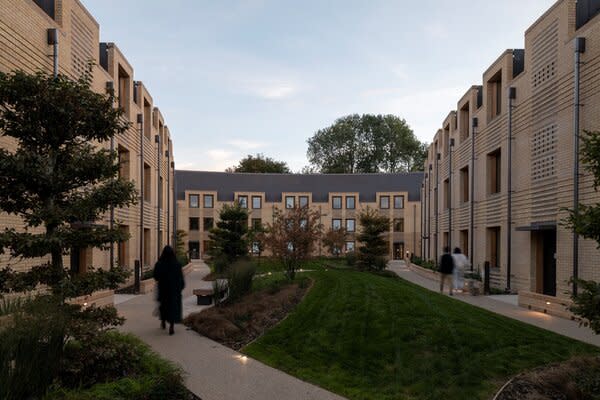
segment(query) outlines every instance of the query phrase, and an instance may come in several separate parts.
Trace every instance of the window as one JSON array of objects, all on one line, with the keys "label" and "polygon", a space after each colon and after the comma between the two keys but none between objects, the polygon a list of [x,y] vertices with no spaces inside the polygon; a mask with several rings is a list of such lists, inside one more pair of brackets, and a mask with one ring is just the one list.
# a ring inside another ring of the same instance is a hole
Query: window
[{"label": "window", "polygon": [[389,209],[390,206],[389,201],[390,203],[390,197],[388,196],[380,196],[379,203],[381,209]]},{"label": "window", "polygon": [[332,219],[332,229],[335,230],[339,230],[341,228],[342,224],[342,220],[340,219]]},{"label": "window", "polygon": [[353,241],[347,241],[346,244],[346,252],[353,252],[355,249],[355,242]]},{"label": "window", "polygon": [[299,224],[300,228],[302,229],[306,229],[308,225],[308,220],[303,218],[304,219],[300,219]]},{"label": "window", "polygon": [[394,196],[394,208],[397,209],[403,209],[404,207],[404,196]]},{"label": "window", "polygon": [[459,121],[459,138],[461,142],[469,137],[469,125],[470,115],[469,110],[470,112],[470,104],[468,101],[459,111],[458,119]]},{"label": "window", "polygon": [[346,231],[349,232],[355,232],[355,219],[347,219],[346,222]]},{"label": "window", "polygon": [[253,254],[257,255],[261,253],[260,244],[259,242],[253,242],[252,245],[252,254]]},{"label": "window", "polygon": [[469,253],[468,248],[469,250],[469,234],[468,236],[469,231],[467,230],[461,230],[460,233],[460,248],[463,254],[468,257]]},{"label": "window", "polygon": [[238,202],[241,208],[247,209],[248,207],[248,196],[238,196]]},{"label": "window", "polygon": [[203,248],[203,250],[205,254],[208,254],[210,252],[211,248],[211,241],[209,240],[205,240],[202,242]]},{"label": "window", "polygon": [[203,197],[203,207],[206,208],[213,208],[214,206],[214,196],[212,195],[205,194]]},{"label": "window", "polygon": [[152,263],[151,256],[152,244],[151,237],[151,233],[150,229],[144,229],[143,232],[143,240],[144,246],[143,244],[144,249],[143,256],[143,263],[142,261],[143,266],[148,266]]},{"label": "window", "polygon": [[[577,0],[576,5],[576,29],[580,28],[588,22],[596,15],[600,12],[600,3],[596,0]],[[39,0],[35,2],[39,4]]]},{"label": "window", "polygon": [[251,220],[252,228],[255,230],[260,230],[262,226],[262,222],[260,218],[254,218]]},{"label": "window", "polygon": [[123,110],[126,117],[129,117],[129,112],[130,90],[130,80],[129,76],[120,64],[118,67],[118,101],[119,107]]},{"label": "window", "polygon": [[487,98],[488,102],[488,120],[490,120],[501,114],[502,108],[502,70],[500,70],[489,80],[487,84],[488,94]]},{"label": "window", "polygon": [[[118,243],[117,252],[118,266],[129,266],[129,241],[125,240]],[[127,237],[129,236],[129,227],[125,225],[120,225],[119,228],[122,233]]]},{"label": "window", "polygon": [[199,218],[195,217],[190,217],[189,220],[189,230],[192,231],[198,231],[199,229]]},{"label": "window", "polygon": [[163,207],[163,178],[161,177],[159,177],[158,192],[158,205],[159,209],[162,209]]},{"label": "window", "polygon": [[394,232],[404,232],[404,219],[402,218],[398,218],[393,220],[393,228]]},{"label": "window", "polygon": [[347,196],[346,199],[346,209],[355,209],[355,196]]},{"label": "window", "polygon": [[126,148],[121,145],[118,145],[118,155],[119,169],[118,176],[125,180],[130,180],[130,152]]},{"label": "window", "polygon": [[299,196],[299,206],[302,208],[308,207],[309,203],[309,197],[307,196]]},{"label": "window", "polygon": [[188,244],[188,249],[190,257],[190,258],[194,259],[198,259],[200,256],[200,242],[198,241],[189,241]]},{"label": "window", "polygon": [[444,197],[444,206],[445,210],[450,208],[451,199],[450,186],[449,179],[445,179],[443,183]]},{"label": "window", "polygon": [[198,208],[199,206],[199,195],[194,194],[190,194],[189,197],[189,207],[192,208]]},{"label": "window", "polygon": [[262,207],[262,198],[259,196],[252,196],[252,208],[255,209],[261,209]]},{"label": "window", "polygon": [[35,3],[49,16],[53,19],[55,19],[55,0],[34,0]]},{"label": "window", "polygon": [[488,171],[487,175],[488,187],[488,194],[493,194],[501,192],[501,150],[499,149],[487,155],[487,165]]},{"label": "window", "polygon": [[460,170],[460,199],[461,203],[464,203],[469,201],[470,200],[469,195],[469,168],[470,167],[466,166]]},{"label": "window", "polygon": [[487,229],[488,247],[487,249],[488,253],[488,261],[490,262],[490,266],[494,268],[498,268],[500,261],[500,227],[493,227]]},{"label": "window", "polygon": [[151,169],[149,165],[145,163],[144,164],[144,201],[149,202],[151,201],[151,194],[152,196],[151,190],[152,186],[151,181]]},{"label": "window", "polygon": [[443,147],[444,157],[448,156],[450,145],[450,125],[448,124],[443,130],[443,143],[444,149]]},{"label": "window", "polygon": [[332,208],[335,209],[341,209],[342,207],[342,197],[340,196],[333,196],[332,199]]},{"label": "window", "polygon": [[285,199],[285,205],[286,209],[293,209],[295,206],[295,197],[293,196],[286,196]]},{"label": "window", "polygon": [[214,218],[210,217],[205,217],[203,220],[203,229],[204,231],[208,231],[213,228],[214,224]]},{"label": "window", "polygon": [[144,108],[143,110],[144,114],[143,118],[144,124],[143,128],[144,132],[144,136],[149,140],[151,140],[152,116],[151,118],[152,112],[152,108],[150,104],[146,98],[144,98]]}]

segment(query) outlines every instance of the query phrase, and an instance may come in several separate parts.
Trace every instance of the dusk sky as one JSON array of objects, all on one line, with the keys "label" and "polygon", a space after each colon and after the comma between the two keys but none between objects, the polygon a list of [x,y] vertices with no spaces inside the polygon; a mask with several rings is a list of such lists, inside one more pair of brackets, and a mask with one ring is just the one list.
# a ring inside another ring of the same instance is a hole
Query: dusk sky
[{"label": "dusk sky", "polygon": [[394,114],[406,120],[420,140],[429,142],[444,119],[471,85],[480,84],[483,71],[507,48],[523,48],[524,31],[553,4],[555,0],[528,0],[480,1],[466,0],[376,1],[311,1],[81,0],[100,24],[101,41],[115,42],[133,66],[136,79],[144,82],[164,116],[174,141],[176,168],[221,171],[235,164],[245,155],[259,153],[284,161],[296,172],[306,165],[307,139],[342,116],[354,113],[377,113]]}]

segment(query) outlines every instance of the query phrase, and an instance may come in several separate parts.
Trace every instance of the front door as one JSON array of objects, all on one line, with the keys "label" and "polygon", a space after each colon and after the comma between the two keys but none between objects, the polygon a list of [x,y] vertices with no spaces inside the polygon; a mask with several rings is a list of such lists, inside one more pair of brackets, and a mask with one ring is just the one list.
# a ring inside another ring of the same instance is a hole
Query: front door
[{"label": "front door", "polygon": [[552,230],[542,232],[542,260],[543,276],[542,280],[543,284],[543,294],[551,296],[556,296],[556,260],[555,256],[556,252],[556,231]]},{"label": "front door", "polygon": [[191,259],[199,259],[200,257],[200,243],[197,241],[190,241],[189,244],[189,254]]},{"label": "front door", "polygon": [[402,243],[397,242],[393,244],[393,258],[396,260],[400,260],[403,258],[404,248],[404,244]]}]

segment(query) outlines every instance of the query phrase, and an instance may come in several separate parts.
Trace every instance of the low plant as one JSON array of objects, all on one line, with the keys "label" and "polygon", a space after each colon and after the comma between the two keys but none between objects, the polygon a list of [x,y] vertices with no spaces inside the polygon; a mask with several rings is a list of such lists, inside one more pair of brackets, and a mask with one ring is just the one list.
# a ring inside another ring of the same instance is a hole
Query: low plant
[{"label": "low plant", "polygon": [[230,266],[227,270],[226,277],[227,275],[228,289],[228,296],[227,300],[230,302],[234,302],[240,299],[251,290],[254,276],[256,272],[255,266],[250,261],[238,261]]},{"label": "low plant", "polygon": [[420,266],[424,268],[436,271],[437,269],[435,262],[431,260],[426,260],[422,259],[419,257],[414,257],[412,261],[413,264]]},{"label": "low plant", "polygon": [[345,256],[346,264],[349,266],[354,267],[356,264],[356,253],[353,251],[348,251]]},{"label": "low plant", "polygon": [[6,297],[0,298],[0,316],[5,316],[11,314],[20,310],[29,299],[28,297],[20,296],[18,297]]},{"label": "low plant", "polygon": [[580,325],[591,328],[595,334],[600,334],[600,312],[598,311],[600,308],[600,283],[595,281],[578,279],[577,282],[579,289],[578,295],[572,295],[571,298],[573,302],[571,306],[568,307],[568,310],[580,317]]}]

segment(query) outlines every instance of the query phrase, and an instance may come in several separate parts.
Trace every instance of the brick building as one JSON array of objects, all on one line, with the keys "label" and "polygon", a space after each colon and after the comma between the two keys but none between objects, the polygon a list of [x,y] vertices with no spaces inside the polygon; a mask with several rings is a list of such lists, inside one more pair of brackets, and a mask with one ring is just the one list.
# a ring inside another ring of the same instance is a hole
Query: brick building
[{"label": "brick building", "polygon": [[[73,270],[84,271],[88,266],[101,267],[117,264],[133,268],[135,261],[140,259],[143,265],[152,265],[156,261],[161,247],[169,242],[173,234],[173,148],[169,132],[164,118],[147,89],[142,82],[134,80],[134,70],[115,43],[99,43],[99,25],[78,0],[0,0],[0,71],[6,72],[20,70],[31,73],[38,71],[53,72],[56,64],[59,73],[77,80],[86,69],[88,63],[92,61],[93,89],[101,94],[113,89],[117,98],[115,105],[125,109],[125,118],[132,122],[131,128],[104,145],[118,152],[120,163],[120,175],[134,181],[140,197],[138,204],[126,209],[115,209],[113,223],[108,213],[99,223],[109,224],[117,223],[132,236],[127,242],[115,244],[109,252],[96,249],[74,249],[65,261]],[[40,261],[36,260],[23,261],[11,259],[6,255],[0,255],[0,266],[10,265],[17,269],[24,270]],[[0,228],[11,227],[22,229],[22,222],[16,217],[0,214]],[[0,147],[10,149],[15,147],[8,138],[0,137]]]},{"label": "brick building", "polygon": [[592,188],[592,177],[585,174],[581,166],[577,189],[575,182],[574,131],[600,130],[600,0],[559,0],[525,32],[525,49],[506,50],[483,74],[483,83],[470,88],[458,102],[456,110],[450,112],[433,139],[425,166],[426,175],[421,188],[423,195],[423,234],[422,255],[428,259],[438,259],[444,245],[458,246],[469,256],[475,268],[483,269],[485,261],[490,263],[492,287],[520,292],[520,303],[546,309],[566,298],[573,287],[569,281],[572,276],[600,280],[597,262],[600,254],[594,241],[578,239],[560,223],[566,216],[565,207],[572,208],[578,191],[580,202],[588,204],[600,201],[600,197]]},{"label": "brick building", "polygon": [[[351,251],[357,246],[356,233],[360,228],[357,214],[365,207],[370,207],[389,217],[392,223],[386,239],[389,244],[389,258],[402,258],[407,251],[416,255],[420,254],[420,185],[423,177],[423,173],[391,174],[260,174],[185,171],[177,170],[175,174],[177,203],[177,227],[187,233],[187,247],[192,257],[203,257],[206,253],[209,238],[208,231],[214,225],[223,204],[232,204],[237,200],[250,210],[249,225],[271,223],[274,209],[284,210],[296,206],[307,206],[319,210],[324,231],[330,228],[345,227],[349,234],[344,251]],[[317,246],[322,255],[327,255],[327,249]]]}]

